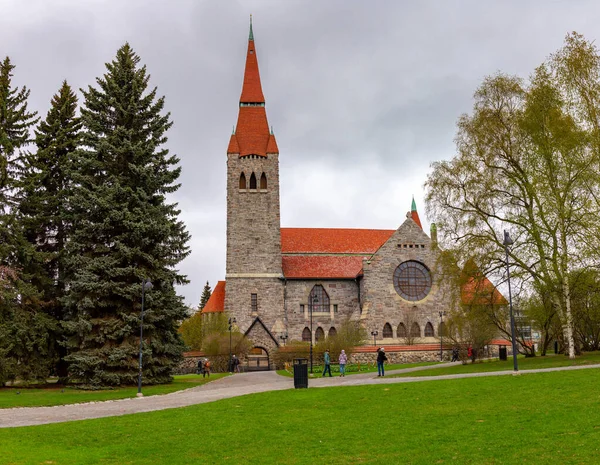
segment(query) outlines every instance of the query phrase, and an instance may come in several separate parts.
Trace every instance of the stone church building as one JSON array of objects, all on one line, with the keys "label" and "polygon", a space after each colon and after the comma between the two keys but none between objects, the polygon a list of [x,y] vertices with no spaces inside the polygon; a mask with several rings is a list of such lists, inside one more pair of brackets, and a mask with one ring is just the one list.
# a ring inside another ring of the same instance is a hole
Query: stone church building
[{"label": "stone church building", "polygon": [[[409,212],[396,230],[307,228],[286,228],[280,226],[279,151],[275,136],[269,128],[253,32],[251,25],[237,122],[227,149],[227,237],[225,281],[219,281],[202,314],[225,312],[236,319],[237,326],[255,345],[254,353],[268,360],[274,349],[292,340],[317,341],[335,334],[342,322],[348,318],[362,322],[369,335],[375,332],[378,345],[401,345],[407,335],[420,343],[412,349],[431,353],[431,359],[439,359],[440,311],[448,309],[448,295],[435,283],[436,251],[435,224],[428,235],[423,231],[414,201]],[[368,345],[362,351],[375,351],[375,346]]]}]

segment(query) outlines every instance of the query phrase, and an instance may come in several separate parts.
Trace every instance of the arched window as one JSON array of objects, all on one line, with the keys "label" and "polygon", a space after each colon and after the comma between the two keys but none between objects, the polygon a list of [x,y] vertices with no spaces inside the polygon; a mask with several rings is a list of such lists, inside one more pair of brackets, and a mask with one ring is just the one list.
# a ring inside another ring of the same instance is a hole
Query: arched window
[{"label": "arched window", "polygon": [[312,312],[330,312],[330,300],[328,295],[322,285],[315,285],[312,289],[309,298],[309,310],[312,305]]},{"label": "arched window", "polygon": [[420,337],[421,335],[420,328],[419,324],[415,322],[415,323],[412,324],[410,333],[411,337]]},{"label": "arched window", "polygon": [[305,342],[311,342],[311,332],[309,328],[307,327],[305,327],[302,333],[302,341]]},{"label": "arched window", "polygon": [[335,337],[337,334],[337,330],[333,327],[329,328],[328,337]]},{"label": "arched window", "polygon": [[260,181],[260,189],[267,189],[267,179],[265,174],[263,171]]},{"label": "arched window", "polygon": [[240,176],[239,183],[239,189],[246,189],[246,178],[244,173],[242,172]]},{"label": "arched window", "polygon": [[256,177],[254,173],[254,171],[251,175],[250,180],[250,189],[256,189],[257,187],[257,182]]},{"label": "arched window", "polygon": [[400,323],[397,328],[397,337],[402,338],[406,337],[407,335],[407,333],[405,325],[402,323]]},{"label": "arched window", "polygon": [[388,323],[386,323],[383,328],[383,338],[393,338],[393,334],[391,325]]},{"label": "arched window", "polygon": [[324,340],[325,336],[324,331],[320,326],[315,332],[315,341],[318,342]]},{"label": "arched window", "polygon": [[429,322],[428,322],[425,327],[424,333],[425,337],[434,337],[434,330],[432,324]]},{"label": "arched window", "polygon": [[443,321],[438,327],[438,336],[447,336],[447,330],[446,325]]}]

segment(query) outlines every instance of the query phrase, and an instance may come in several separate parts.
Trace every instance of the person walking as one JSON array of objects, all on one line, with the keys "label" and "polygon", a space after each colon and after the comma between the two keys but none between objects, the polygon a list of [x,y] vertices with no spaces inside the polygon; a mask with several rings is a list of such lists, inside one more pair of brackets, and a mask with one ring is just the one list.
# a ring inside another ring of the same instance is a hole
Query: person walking
[{"label": "person walking", "polygon": [[199,359],[198,363],[197,364],[197,374],[203,374],[204,372],[204,363],[203,359]]},{"label": "person walking", "polygon": [[209,377],[210,377],[210,373],[211,365],[210,361],[207,359],[205,359],[204,362],[204,367],[203,378],[208,376]]},{"label": "person walking", "polygon": [[344,350],[342,348],[339,358],[340,377],[344,377],[345,375],[345,368],[347,361],[347,356]]},{"label": "person walking", "polygon": [[239,369],[240,362],[239,357],[238,359],[234,353],[232,363],[234,372],[240,373],[240,367]]},{"label": "person walking", "polygon": [[385,349],[382,347],[378,349],[377,354],[377,359],[378,377],[383,377],[384,375],[384,362],[388,360],[385,354]]},{"label": "person walking", "polygon": [[323,376],[324,378],[327,371],[329,373],[329,377],[332,377],[331,369],[330,364],[330,356],[329,351],[330,350],[326,349],[324,355],[324,368],[322,376]]}]

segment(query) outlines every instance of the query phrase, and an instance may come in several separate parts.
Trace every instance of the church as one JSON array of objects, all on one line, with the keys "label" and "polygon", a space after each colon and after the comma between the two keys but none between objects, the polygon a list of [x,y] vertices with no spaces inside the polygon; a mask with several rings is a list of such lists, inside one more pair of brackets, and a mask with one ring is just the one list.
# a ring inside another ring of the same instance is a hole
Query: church
[{"label": "church", "polygon": [[[434,279],[438,250],[434,223],[428,235],[423,231],[414,199],[410,210],[396,230],[307,228],[285,228],[280,225],[279,152],[275,136],[268,123],[264,96],[261,84],[256,46],[251,23],[237,122],[227,148],[227,232],[225,281],[219,281],[202,313],[225,312],[254,344],[254,351],[269,366],[272,352],[290,340],[317,341],[334,335],[342,322],[349,318],[360,322],[378,345],[388,346],[392,361],[408,359],[393,355],[402,351],[399,346],[409,337],[417,343],[411,351],[420,353],[416,359],[440,360],[439,337],[441,313],[449,308],[449,297]],[[375,352],[375,345],[368,344],[355,354]]]}]

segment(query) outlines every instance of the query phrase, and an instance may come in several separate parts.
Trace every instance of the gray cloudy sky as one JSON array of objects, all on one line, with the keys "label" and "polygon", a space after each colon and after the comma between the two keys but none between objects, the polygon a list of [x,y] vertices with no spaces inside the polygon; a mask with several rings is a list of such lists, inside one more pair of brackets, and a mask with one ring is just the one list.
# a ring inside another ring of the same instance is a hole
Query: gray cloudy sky
[{"label": "gray cloudy sky", "polygon": [[9,55],[16,66],[14,83],[31,88],[30,106],[45,116],[51,98],[65,78],[75,89],[88,86],[105,71],[104,63],[112,60],[118,47],[128,41],[146,65],[175,122],[167,146],[182,159],[182,187],[175,197],[192,237],[192,253],[180,266],[192,282],[181,290],[189,305],[197,305],[206,279],[213,286],[225,275],[226,181],[226,151],[232,127],[236,122],[247,44],[249,13],[253,14],[255,39],[269,122],[274,128],[280,150],[281,224],[285,227],[341,227],[394,229],[401,225],[414,193],[426,229],[422,187],[432,161],[452,157],[456,118],[472,107],[472,95],[482,78],[499,70],[527,77],[544,58],[561,46],[565,33],[575,30],[594,40],[600,35],[600,4],[596,1],[519,1],[281,0],[261,1],[205,0],[0,0],[0,58]]}]

